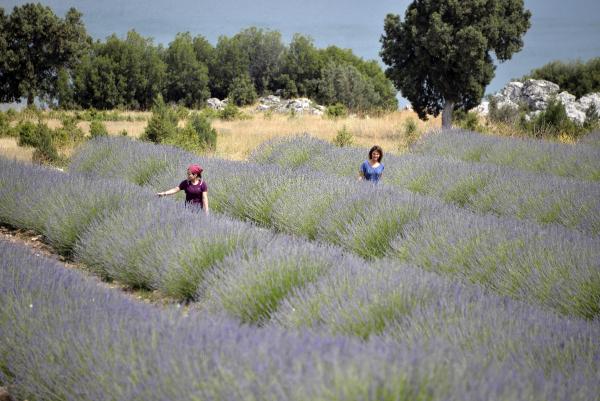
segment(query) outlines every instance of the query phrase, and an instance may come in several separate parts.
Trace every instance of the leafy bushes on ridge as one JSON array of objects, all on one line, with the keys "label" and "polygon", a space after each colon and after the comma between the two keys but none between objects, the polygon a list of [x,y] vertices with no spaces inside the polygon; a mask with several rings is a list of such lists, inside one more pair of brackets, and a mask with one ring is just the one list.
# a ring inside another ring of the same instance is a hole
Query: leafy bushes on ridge
[{"label": "leafy bushes on ridge", "polygon": [[585,62],[579,60],[570,62],[554,61],[532,71],[522,79],[524,80],[528,78],[547,80],[558,84],[561,89],[574,95],[578,98],[587,94],[594,92],[600,92],[600,57],[594,57]]}]

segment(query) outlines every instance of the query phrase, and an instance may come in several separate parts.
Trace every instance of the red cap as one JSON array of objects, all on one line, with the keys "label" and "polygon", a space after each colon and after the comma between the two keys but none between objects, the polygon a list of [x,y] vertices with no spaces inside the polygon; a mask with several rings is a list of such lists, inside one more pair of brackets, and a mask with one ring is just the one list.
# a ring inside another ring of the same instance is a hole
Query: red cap
[{"label": "red cap", "polygon": [[198,175],[203,171],[203,169],[200,165],[196,164],[192,164],[188,166],[188,169],[189,173],[193,174]]}]

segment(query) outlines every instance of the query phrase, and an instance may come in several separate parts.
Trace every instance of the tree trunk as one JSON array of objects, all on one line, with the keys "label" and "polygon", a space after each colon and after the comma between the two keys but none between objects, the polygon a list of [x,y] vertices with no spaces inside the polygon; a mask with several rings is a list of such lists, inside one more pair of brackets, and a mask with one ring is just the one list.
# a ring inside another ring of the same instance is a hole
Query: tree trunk
[{"label": "tree trunk", "polygon": [[27,98],[27,106],[32,106],[34,103],[34,96],[33,92],[29,92]]},{"label": "tree trunk", "polygon": [[454,102],[449,100],[445,100],[444,108],[442,112],[442,128],[451,128],[452,120],[452,115],[454,107]]}]

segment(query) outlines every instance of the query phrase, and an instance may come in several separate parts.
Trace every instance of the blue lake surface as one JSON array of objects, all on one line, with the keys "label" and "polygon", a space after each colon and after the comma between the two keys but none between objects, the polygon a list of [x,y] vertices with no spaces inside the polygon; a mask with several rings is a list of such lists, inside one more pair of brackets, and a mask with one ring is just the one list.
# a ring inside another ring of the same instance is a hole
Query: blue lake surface
[{"label": "blue lake surface", "polygon": [[[383,65],[379,56],[381,46],[379,40],[383,32],[383,24],[386,13],[403,14],[410,0],[303,0],[299,1],[279,0],[255,0],[246,2],[230,0],[176,0],[170,1],[148,0],[41,0],[40,2],[51,7],[62,18],[71,6],[83,13],[83,20],[89,33],[95,38],[103,40],[114,32],[121,38],[132,28],[143,36],[153,38],[155,44],[161,43],[166,45],[174,39],[176,33],[189,31],[193,36],[202,35],[215,45],[220,35],[232,36],[250,26],[279,31],[285,43],[289,43],[294,33],[300,33],[312,37],[317,47],[322,48],[331,45],[352,49],[355,54],[366,59],[375,59]],[[487,93],[496,92],[512,79],[520,77],[552,60],[570,61],[579,59],[583,61],[600,56],[600,0],[525,0],[525,7],[532,12],[532,25],[524,39],[525,45],[522,51],[514,55],[512,59],[497,66],[495,77],[487,89]],[[0,0],[0,5],[8,15],[14,6],[24,4],[28,1]],[[406,100],[401,98],[401,105],[406,104]]]}]

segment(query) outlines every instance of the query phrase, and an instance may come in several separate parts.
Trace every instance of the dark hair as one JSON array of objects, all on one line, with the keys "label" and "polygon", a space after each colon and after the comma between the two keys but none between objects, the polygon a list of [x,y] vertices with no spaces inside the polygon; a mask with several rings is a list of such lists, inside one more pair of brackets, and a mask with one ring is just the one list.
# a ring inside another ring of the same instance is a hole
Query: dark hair
[{"label": "dark hair", "polygon": [[381,162],[383,158],[383,151],[381,147],[377,145],[374,145],[369,151],[368,156],[370,160],[372,158],[372,154],[374,151],[378,151],[380,155],[380,157],[378,161]]}]

